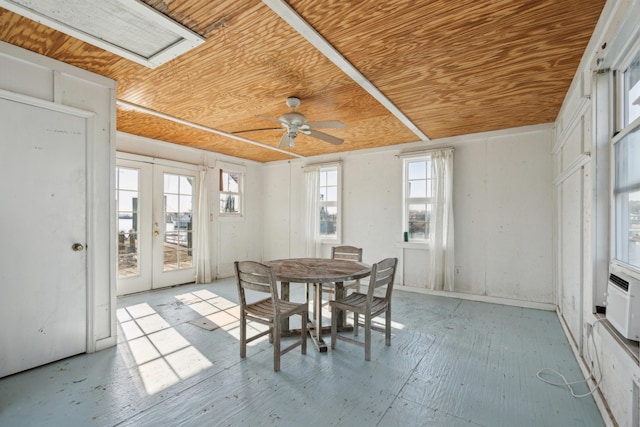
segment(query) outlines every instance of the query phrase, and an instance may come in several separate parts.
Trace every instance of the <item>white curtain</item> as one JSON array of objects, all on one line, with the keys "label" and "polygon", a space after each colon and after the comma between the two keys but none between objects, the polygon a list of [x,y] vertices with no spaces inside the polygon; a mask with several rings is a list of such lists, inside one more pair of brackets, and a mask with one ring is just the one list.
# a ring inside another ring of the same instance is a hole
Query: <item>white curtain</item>
[{"label": "white curtain", "polygon": [[211,273],[209,222],[210,213],[208,195],[210,186],[208,181],[209,177],[209,168],[202,169],[199,174],[200,182],[198,196],[198,210],[195,219],[197,221],[195,230],[194,243],[194,263],[196,270],[196,283],[206,283],[211,282],[212,278]]},{"label": "white curtain", "polygon": [[305,169],[305,203],[304,210],[303,235],[305,250],[305,256],[313,258],[321,255],[321,250],[319,228],[320,215],[319,214],[319,168],[313,168]]},{"label": "white curtain", "polygon": [[454,225],[452,199],[453,177],[453,149],[437,150],[431,154],[434,176],[432,200],[432,212],[430,226],[430,269],[429,286],[434,290],[443,290],[452,291],[454,282]]}]

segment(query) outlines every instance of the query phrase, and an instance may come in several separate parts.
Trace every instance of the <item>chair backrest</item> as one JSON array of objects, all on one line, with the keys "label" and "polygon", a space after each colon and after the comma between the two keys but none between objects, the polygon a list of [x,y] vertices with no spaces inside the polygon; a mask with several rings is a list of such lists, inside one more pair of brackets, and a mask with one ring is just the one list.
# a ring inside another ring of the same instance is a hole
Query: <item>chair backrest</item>
[{"label": "chair backrest", "polygon": [[271,267],[254,261],[237,261],[234,263],[241,308],[247,305],[245,294],[246,289],[260,292],[270,294],[273,304],[275,314],[279,313],[279,299],[277,289],[277,283],[275,275]]},{"label": "chair backrest", "polygon": [[387,258],[373,265],[372,267],[367,296],[367,304],[371,305],[375,289],[383,286],[387,286],[386,290],[385,299],[390,300],[393,288],[394,280],[398,259],[396,258]]},{"label": "chair backrest", "polygon": [[331,258],[334,259],[348,260],[362,262],[362,252],[363,252],[362,248],[358,248],[353,246],[335,246],[337,247],[332,247],[332,251]]}]

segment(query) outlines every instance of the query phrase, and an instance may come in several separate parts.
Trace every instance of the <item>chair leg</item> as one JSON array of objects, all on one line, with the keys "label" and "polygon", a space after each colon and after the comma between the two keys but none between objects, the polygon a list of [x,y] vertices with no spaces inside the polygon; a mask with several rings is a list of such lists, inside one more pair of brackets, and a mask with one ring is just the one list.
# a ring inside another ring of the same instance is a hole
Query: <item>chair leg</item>
[{"label": "chair leg", "polygon": [[280,369],[281,343],[281,342],[280,319],[275,319],[272,329],[274,337],[273,345],[274,349],[274,371],[279,373]]},{"label": "chair leg", "polygon": [[246,355],[246,343],[247,345],[246,339],[247,341],[246,333],[247,333],[246,329],[247,327],[246,322],[246,318],[245,314],[241,310],[240,329],[240,357],[245,359]]},{"label": "chair leg", "polygon": [[385,313],[385,344],[388,346],[392,345],[391,344],[391,310],[389,305]]},{"label": "chair leg", "polygon": [[334,349],[336,348],[337,334],[337,323],[336,318],[338,309],[334,307],[332,307],[331,319],[331,348]]},{"label": "chair leg", "polygon": [[307,342],[307,329],[308,313],[306,312],[301,314],[301,338],[302,342],[301,343],[301,354],[306,354]]},{"label": "chair leg", "polygon": [[354,336],[358,336],[359,322],[359,314],[356,312],[354,312],[353,315],[354,320],[353,331]]},{"label": "chair leg", "polygon": [[365,359],[366,361],[370,361],[371,355],[371,316],[367,314],[365,314]]}]

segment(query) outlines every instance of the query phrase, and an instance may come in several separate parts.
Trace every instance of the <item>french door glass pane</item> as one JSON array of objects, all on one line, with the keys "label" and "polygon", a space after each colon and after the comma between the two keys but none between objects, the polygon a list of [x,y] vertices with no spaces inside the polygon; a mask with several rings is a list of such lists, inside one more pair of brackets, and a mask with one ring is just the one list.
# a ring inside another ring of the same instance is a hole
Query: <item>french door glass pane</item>
[{"label": "french door glass pane", "polygon": [[136,276],[140,276],[139,263],[139,236],[138,232],[139,228],[138,224],[139,210],[139,180],[140,170],[118,167],[116,170],[116,197],[118,224],[118,233],[117,237],[118,245],[118,277],[122,278]]},{"label": "french door glass pane", "polygon": [[193,237],[192,221],[193,216],[193,187],[194,177],[164,173],[164,194],[165,206],[164,213],[165,221],[163,271],[169,271],[193,267],[192,251]]}]

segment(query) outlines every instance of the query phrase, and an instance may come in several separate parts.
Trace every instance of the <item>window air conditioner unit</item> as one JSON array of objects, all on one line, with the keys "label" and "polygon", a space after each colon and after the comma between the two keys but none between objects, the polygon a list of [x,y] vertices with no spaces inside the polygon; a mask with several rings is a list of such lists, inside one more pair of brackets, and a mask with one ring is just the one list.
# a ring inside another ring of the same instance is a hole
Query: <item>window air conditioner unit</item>
[{"label": "window air conditioner unit", "polygon": [[621,335],[630,340],[640,341],[640,280],[634,278],[622,272],[619,267],[611,264],[609,269],[610,273],[607,289],[606,310],[606,318],[616,329]]}]

